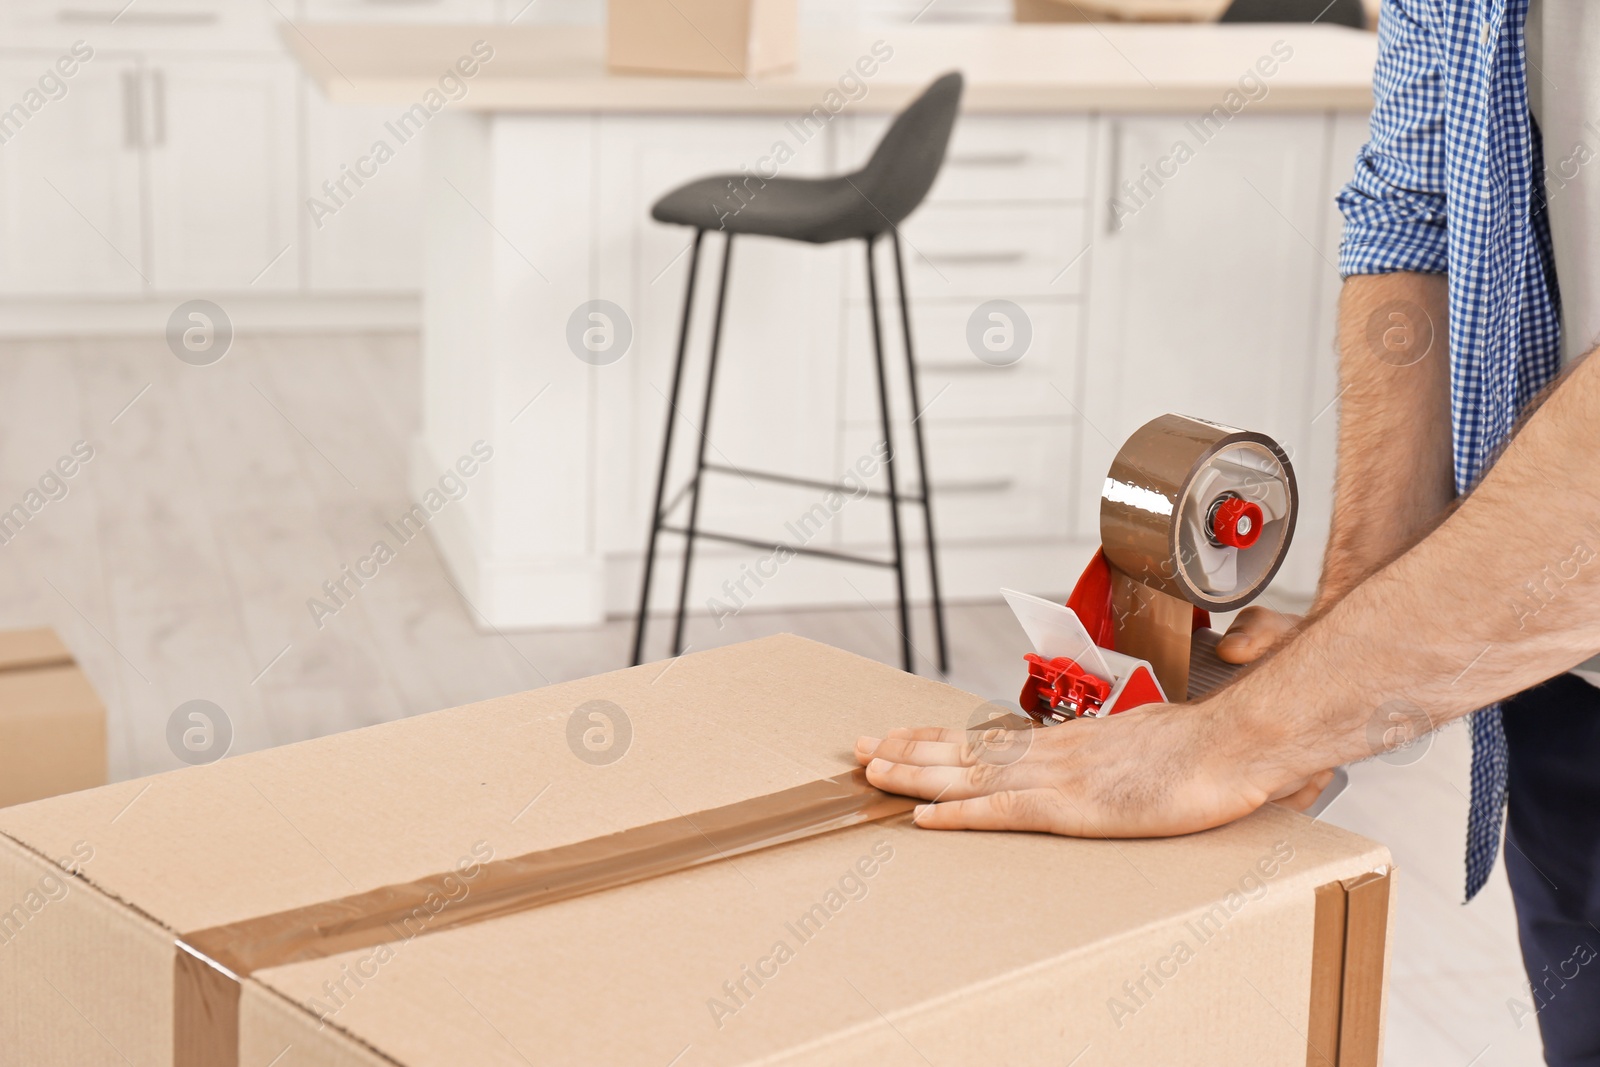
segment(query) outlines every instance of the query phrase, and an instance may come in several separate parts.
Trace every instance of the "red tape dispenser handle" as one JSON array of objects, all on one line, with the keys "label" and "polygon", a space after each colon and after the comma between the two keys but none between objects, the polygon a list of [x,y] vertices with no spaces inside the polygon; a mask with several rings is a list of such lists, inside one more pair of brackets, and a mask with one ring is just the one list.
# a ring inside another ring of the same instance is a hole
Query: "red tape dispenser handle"
[{"label": "red tape dispenser handle", "polygon": [[[1006,588],[1002,592],[1035,647],[1024,657],[1028,672],[1019,697],[1020,707],[1034,720],[1047,725],[1084,717],[1104,717],[1143,704],[1164,701],[1163,691],[1148,663],[1097,644],[1085,622],[1071,607]],[[1094,619],[1097,626],[1106,620]]]},{"label": "red tape dispenser handle", "polygon": [[1026,709],[1049,709],[1048,714],[1058,722],[1067,718],[1098,714],[1112,693],[1112,684],[1089,673],[1071,658],[1063,656],[1047,660],[1036,653],[1027,653],[1028,675],[1018,702]]}]

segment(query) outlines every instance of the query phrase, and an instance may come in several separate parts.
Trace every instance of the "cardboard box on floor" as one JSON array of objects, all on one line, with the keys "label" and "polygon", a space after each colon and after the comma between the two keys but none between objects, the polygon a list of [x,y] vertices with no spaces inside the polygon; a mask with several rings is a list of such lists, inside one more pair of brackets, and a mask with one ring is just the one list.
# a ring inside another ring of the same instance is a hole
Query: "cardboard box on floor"
[{"label": "cardboard box on floor", "polygon": [[107,778],[105,709],[67,647],[50,628],[0,632],[0,808],[104,784]]},{"label": "cardboard box on floor", "polygon": [[[1271,805],[1234,825],[1180,839],[1112,842],[1037,835],[921,832],[900,815],[464,926],[413,930],[380,946],[258,970],[241,981],[236,1062],[251,1067],[447,1067],[548,1063],[693,1065],[750,1063],[1190,1065],[1377,1064],[1391,884],[1384,847]],[[908,723],[968,724],[980,698],[810,641],[784,635],[0,811],[0,1042],[28,1067],[233,1062],[233,1051],[198,1054],[184,1045],[194,1016],[173,1014],[191,959],[174,945],[188,933],[457,871],[458,888],[493,863],[771,794],[852,769],[852,738]]]},{"label": "cardboard box on floor", "polygon": [[796,0],[609,0],[607,19],[607,64],[614,71],[734,77],[755,77],[790,68],[796,63],[798,20]]}]

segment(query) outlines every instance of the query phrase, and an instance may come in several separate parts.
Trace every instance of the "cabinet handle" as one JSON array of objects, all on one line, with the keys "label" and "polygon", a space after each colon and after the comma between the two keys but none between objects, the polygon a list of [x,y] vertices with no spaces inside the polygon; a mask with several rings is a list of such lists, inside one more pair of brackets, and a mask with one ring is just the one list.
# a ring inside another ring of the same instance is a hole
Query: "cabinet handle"
[{"label": "cabinet handle", "polygon": [[1122,160],[1122,122],[1113,120],[1110,127],[1109,178],[1110,185],[1106,201],[1106,236],[1114,235],[1120,228],[1116,216],[1116,206],[1119,186],[1121,182]]},{"label": "cabinet handle", "polygon": [[1012,371],[1020,368],[1020,364],[996,366],[969,358],[965,360],[932,361],[918,360],[917,369],[919,374],[941,373],[958,374],[991,374],[997,371]]},{"label": "cabinet handle", "polygon": [[1029,156],[1027,152],[1018,151],[1016,152],[972,153],[954,154],[949,156],[946,161],[947,165],[966,166],[1018,166],[1028,162]]},{"label": "cabinet handle", "polygon": [[136,70],[123,72],[121,76],[125,148],[137,150],[142,147],[143,137],[141,74]]},{"label": "cabinet handle", "polygon": [[1011,264],[1023,262],[1027,257],[1026,252],[1019,250],[1010,251],[933,253],[927,257],[930,261],[950,265],[992,265]]},{"label": "cabinet handle", "polygon": [[1015,487],[1016,482],[1015,478],[993,478],[963,481],[935,482],[932,487],[935,495],[998,493],[1009,491]]},{"label": "cabinet handle", "polygon": [[151,84],[153,139],[152,143],[154,147],[164,147],[166,143],[166,94],[164,72],[159,69],[148,72]]},{"label": "cabinet handle", "polygon": [[65,24],[107,25],[115,23],[123,25],[141,24],[149,26],[177,27],[210,25],[218,22],[216,12],[159,12],[129,11],[125,5],[121,5],[120,15],[116,8],[101,10],[78,8],[63,8],[56,13],[57,22]]}]

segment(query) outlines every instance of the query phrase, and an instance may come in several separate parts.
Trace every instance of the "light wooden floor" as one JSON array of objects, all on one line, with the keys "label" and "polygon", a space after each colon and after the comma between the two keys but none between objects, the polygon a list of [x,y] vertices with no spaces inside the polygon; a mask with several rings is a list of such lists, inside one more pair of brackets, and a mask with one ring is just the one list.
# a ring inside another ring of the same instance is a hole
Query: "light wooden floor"
[{"label": "light wooden floor", "polygon": [[[184,366],[158,340],[0,342],[0,512],[9,507],[79,438],[94,444],[95,459],[0,552],[0,627],[53,624],[79,656],[110,708],[112,773],[121,779],[180,766],[164,741],[167,716],[183,701],[203,697],[223,707],[235,727],[234,752],[282,744],[624,666],[629,627],[619,621],[591,631],[502,635],[480,633],[425,538],[412,542],[319,631],[305,602],[378,537],[383,521],[404,508],[406,442],[418,423],[418,362],[414,337],[336,337],[240,339],[225,360],[207,369]],[[1535,1025],[1517,1028],[1508,1005],[1523,989],[1509,895],[1502,872],[1470,907],[1460,905],[1467,782],[1467,733],[1455,728],[1412,765],[1361,764],[1325,818],[1390,844],[1401,874],[1386,1063],[1410,1067],[1483,1067],[1540,1063]],[[784,613],[744,612],[721,630],[700,619],[688,635],[696,648],[790,630],[893,663],[898,648],[888,621],[870,609]],[[1002,604],[953,607],[954,684],[987,698],[1014,700],[1019,635]]]}]

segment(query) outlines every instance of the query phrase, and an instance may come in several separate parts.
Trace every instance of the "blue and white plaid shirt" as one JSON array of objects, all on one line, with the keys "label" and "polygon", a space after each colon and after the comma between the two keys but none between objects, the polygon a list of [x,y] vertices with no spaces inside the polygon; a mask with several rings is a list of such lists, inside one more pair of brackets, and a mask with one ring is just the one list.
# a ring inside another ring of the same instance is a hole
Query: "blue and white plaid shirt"
[{"label": "blue and white plaid shirt", "polygon": [[[1559,305],[1544,198],[1542,148],[1529,109],[1522,33],[1529,0],[1383,0],[1369,142],[1357,156],[1354,178],[1337,199],[1346,219],[1339,268],[1344,275],[1408,271],[1448,273],[1450,358],[1455,471],[1458,493],[1474,487],[1509,435],[1520,411],[1559,371]],[[1506,743],[1498,705],[1473,714],[1472,796],[1467,837],[1466,892],[1469,900],[1484,885],[1498,855],[1507,779]]]}]

